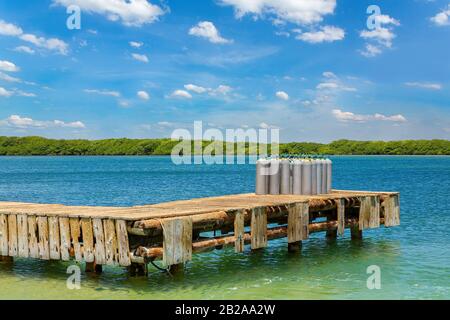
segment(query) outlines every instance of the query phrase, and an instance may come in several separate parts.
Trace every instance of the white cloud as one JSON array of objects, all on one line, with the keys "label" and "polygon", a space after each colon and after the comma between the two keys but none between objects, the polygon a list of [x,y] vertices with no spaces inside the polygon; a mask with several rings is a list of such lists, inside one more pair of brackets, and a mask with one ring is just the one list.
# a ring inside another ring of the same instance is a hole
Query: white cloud
[{"label": "white cloud", "polygon": [[60,54],[65,55],[68,53],[68,44],[61,40],[56,38],[50,38],[48,39],[43,37],[39,37],[33,34],[24,34],[20,36],[22,40],[33,44],[39,47],[47,49],[51,51],[56,51]]},{"label": "white cloud", "polygon": [[323,82],[319,84],[318,84],[316,88],[319,90],[337,90],[353,92],[357,91],[357,89],[352,87],[348,87],[337,82]]},{"label": "white cloud", "polygon": [[430,19],[432,22],[438,26],[445,26],[450,25],[450,4],[449,4],[447,9],[444,10],[440,12],[431,18]]},{"label": "white cloud", "polygon": [[123,108],[126,108],[130,107],[130,102],[126,100],[122,100],[124,99],[118,101],[118,105]]},{"label": "white cloud", "polygon": [[130,46],[135,48],[139,48],[143,46],[143,42],[130,41],[129,44]]},{"label": "white cloud", "polygon": [[405,85],[411,87],[415,87],[424,89],[435,90],[440,90],[442,89],[442,85],[438,83],[431,83],[413,82],[406,82]]},{"label": "white cloud", "polygon": [[230,86],[224,85],[220,85],[215,89],[213,89],[210,93],[210,94],[215,95],[219,94],[226,95],[232,91],[233,90]]},{"label": "white cloud", "polygon": [[360,33],[360,37],[366,40],[365,49],[363,50],[359,50],[362,55],[369,58],[374,57],[382,53],[382,48],[391,48],[396,35],[393,30],[395,26],[400,26],[400,22],[394,18],[393,18],[388,15],[379,15],[375,17],[375,22],[378,24],[376,28],[372,30],[362,30]]},{"label": "white cloud", "polygon": [[13,63],[9,61],[4,60],[0,60],[0,69],[1,71],[12,72],[16,72],[20,70],[20,68],[18,67]]},{"label": "white cloud", "polygon": [[140,54],[134,53],[132,55],[133,59],[134,59],[141,62],[148,63],[149,61],[148,57],[144,54]]},{"label": "white cloud", "polygon": [[[21,28],[12,24],[7,23],[0,19],[0,35],[14,36],[19,38],[24,41],[31,43],[38,47],[48,49],[46,50],[55,51],[60,54],[65,55],[68,53],[68,44],[61,40],[56,38],[49,38],[39,37],[33,34],[25,34]],[[23,47],[18,47],[24,52],[30,53],[30,48],[26,49]]]},{"label": "white cloud", "polygon": [[36,97],[36,94],[22,91],[20,90],[15,90],[15,94],[19,96],[26,97]]},{"label": "white cloud", "polygon": [[405,122],[408,120],[404,116],[399,114],[397,115],[387,116],[382,114],[376,113],[373,115],[369,115],[355,114],[351,112],[346,112],[339,109],[335,109],[331,111],[333,115],[337,120],[344,122],[361,122],[359,123],[370,121],[382,121],[401,122]]},{"label": "white cloud", "polygon": [[90,13],[94,13],[106,16],[111,21],[120,21],[127,26],[140,26],[155,22],[162,15],[166,13],[160,6],[154,5],[147,0],[53,0],[53,3],[67,7],[71,5],[77,5],[84,11]]},{"label": "white cloud", "polygon": [[350,87],[346,85],[341,81],[337,75],[332,72],[328,71],[322,74],[324,78],[324,81],[318,84],[316,87],[319,91],[343,91],[354,92],[358,90],[354,87]]},{"label": "white cloud", "polygon": [[374,40],[379,43],[385,46],[386,47],[390,47],[392,46],[392,42],[393,40],[396,36],[392,31],[391,29],[390,29],[382,27],[372,30],[365,30],[361,31],[360,36],[365,39],[372,40]]},{"label": "white cloud", "polygon": [[31,48],[27,46],[19,46],[15,48],[14,51],[19,52],[21,52],[30,54],[34,54],[35,52],[36,51]]},{"label": "white cloud", "polygon": [[324,71],[322,75],[326,78],[332,79],[336,79],[337,77],[333,72],[327,71],[325,73]]},{"label": "white cloud", "polygon": [[209,42],[219,44],[226,44],[231,43],[234,41],[226,39],[222,37],[217,29],[212,22],[206,21],[200,21],[196,26],[192,27],[189,31],[189,35],[200,37],[207,39]]},{"label": "white cloud", "polygon": [[282,91],[278,91],[277,93],[276,91],[276,97],[277,97],[282,100],[286,100],[285,101],[289,100],[289,96],[286,92]]},{"label": "white cloud", "polygon": [[22,81],[19,78],[13,77],[5,73],[1,72],[0,73],[0,80],[1,80],[8,82],[12,82],[19,83]]},{"label": "white cloud", "polygon": [[90,89],[85,89],[84,92],[91,94],[95,94],[109,96],[116,97],[120,97],[121,95],[119,92],[115,91],[106,90]]},{"label": "white cloud", "polygon": [[199,86],[192,84],[186,84],[188,85],[184,85],[184,87],[186,90],[201,94],[207,92],[209,89]]},{"label": "white cloud", "polygon": [[207,93],[212,96],[223,95],[227,95],[233,91],[233,88],[229,86],[225,85],[220,85],[216,88],[207,88],[199,86],[192,84],[188,84],[183,86],[186,90],[200,94]]},{"label": "white cloud", "polygon": [[170,96],[170,97],[175,98],[187,99],[191,99],[192,97],[192,95],[188,92],[184,90],[175,90]]},{"label": "white cloud", "polygon": [[138,90],[137,95],[141,100],[149,100],[150,98],[149,94],[145,91],[139,91]]},{"label": "white cloud", "polygon": [[389,25],[399,26],[400,24],[400,22],[394,18],[393,18],[388,15],[385,15],[382,14],[375,16],[375,22],[380,24]]},{"label": "white cloud", "polygon": [[0,87],[0,97],[9,97],[14,93],[10,91],[9,91],[2,87]]},{"label": "white cloud", "polygon": [[70,122],[66,122],[59,120],[43,121],[35,120],[31,118],[22,117],[18,115],[12,115],[4,120],[0,121],[0,125],[23,129],[34,128],[39,128],[43,129],[48,128],[69,128],[82,129],[86,127],[81,121]]},{"label": "white cloud", "polygon": [[321,22],[326,14],[327,15],[333,14],[336,6],[336,0],[316,0],[314,1],[308,0],[235,0],[220,0],[219,4],[234,6],[236,17],[240,18],[248,14],[263,18],[269,16],[275,16],[277,22],[284,21],[299,24],[309,24]]},{"label": "white cloud", "polygon": [[382,53],[382,50],[378,47],[374,45],[370,44],[366,44],[365,50],[361,50],[360,52],[363,56],[368,57],[374,57]]},{"label": "white cloud", "polygon": [[296,36],[296,39],[304,41],[310,43],[315,43],[330,42],[342,40],[345,38],[345,31],[339,27],[329,26],[322,26],[319,31],[313,31],[301,33]]},{"label": "white cloud", "polygon": [[6,21],[0,20],[0,35],[11,36],[18,36],[22,34],[23,32],[21,28],[13,24],[5,22]]}]

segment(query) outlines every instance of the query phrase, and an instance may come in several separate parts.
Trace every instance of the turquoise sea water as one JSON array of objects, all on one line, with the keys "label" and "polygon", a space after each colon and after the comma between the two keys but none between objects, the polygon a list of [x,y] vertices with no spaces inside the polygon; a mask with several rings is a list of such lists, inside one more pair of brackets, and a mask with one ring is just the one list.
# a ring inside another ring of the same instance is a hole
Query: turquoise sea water
[{"label": "turquoise sea water", "polygon": [[[66,270],[70,263],[37,261],[17,258],[13,265],[0,264],[0,299],[383,299],[450,299],[450,211],[448,201],[450,193],[450,157],[400,157],[372,156],[368,157],[334,157],[334,188],[344,189],[401,192],[401,227],[365,231],[363,241],[351,242],[349,234],[335,242],[326,241],[323,234],[314,234],[305,243],[301,254],[287,254],[285,239],[271,242],[266,250],[255,253],[235,254],[233,248],[196,255],[183,276],[173,278],[150,267],[151,272],[148,278],[133,278],[120,268],[108,267],[102,275],[82,275],[81,290],[69,290],[66,286]],[[252,192],[254,188],[254,165],[204,165],[174,166],[169,157],[1,157],[0,162],[0,201],[15,201],[49,203],[61,203],[71,205],[98,205],[127,206],[198,197]],[[366,285],[367,275],[366,270],[372,264],[381,268],[381,290],[369,290]]]}]

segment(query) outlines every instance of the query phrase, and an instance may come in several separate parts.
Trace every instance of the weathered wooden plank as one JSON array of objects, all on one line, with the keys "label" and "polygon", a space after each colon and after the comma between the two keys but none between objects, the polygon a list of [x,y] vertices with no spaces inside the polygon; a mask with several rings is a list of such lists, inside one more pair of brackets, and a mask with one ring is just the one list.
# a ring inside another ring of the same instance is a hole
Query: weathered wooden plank
[{"label": "weathered wooden plank", "polygon": [[27,218],[28,230],[28,238],[29,256],[32,258],[38,259],[40,257],[39,252],[39,240],[38,229],[37,220],[36,216],[28,216]]},{"label": "weathered wooden plank", "polygon": [[50,255],[50,259],[55,260],[59,260],[61,259],[60,250],[60,234],[59,230],[60,230],[58,217],[55,217],[51,216],[53,217],[48,217],[49,227],[49,241]]},{"label": "weathered wooden plank", "polygon": [[118,247],[116,233],[116,228],[114,220],[107,219],[109,220],[103,220],[104,231],[105,237],[105,254],[106,264],[109,265],[114,265],[119,262],[118,255]]},{"label": "weathered wooden plank", "polygon": [[380,200],[379,196],[371,196],[370,199],[370,211],[369,228],[379,228],[380,226]]},{"label": "weathered wooden plank", "polygon": [[399,196],[397,195],[392,195],[385,199],[383,206],[384,206],[384,212],[385,224],[384,222],[385,227],[391,227],[400,225],[400,215],[399,200]]},{"label": "weathered wooden plank", "polygon": [[309,237],[309,204],[307,201],[300,206],[302,214],[303,233],[303,240],[307,240]]},{"label": "weathered wooden plank", "polygon": [[77,218],[70,218],[69,221],[70,225],[71,239],[72,242],[75,259],[78,262],[82,262],[83,258],[81,245],[80,243],[81,231],[80,220]]},{"label": "weathered wooden plank", "polygon": [[119,264],[122,266],[127,266],[131,265],[131,261],[130,257],[129,246],[128,234],[127,230],[126,221],[122,220],[116,220],[116,231],[118,248],[118,252]]},{"label": "weathered wooden plank", "polygon": [[69,261],[70,259],[71,240],[70,229],[70,225],[69,218],[65,218],[61,217],[60,219],[59,217],[60,237],[60,241],[61,239],[60,245],[61,259],[64,261]]},{"label": "weathered wooden plank", "polygon": [[244,215],[245,215],[244,210],[238,210],[235,215],[234,226],[234,234],[236,238],[235,243],[235,252],[240,253],[240,252],[244,252],[244,242],[245,244],[244,237],[245,232]]},{"label": "weathered wooden plank", "polygon": [[345,231],[345,199],[341,198],[336,200],[337,208],[337,220],[338,224],[337,233],[339,236],[343,236]]},{"label": "weathered wooden plank", "polygon": [[180,264],[192,260],[192,220],[189,216],[185,218],[178,218],[161,220],[161,224],[163,225],[163,263],[168,266]]},{"label": "weathered wooden plank", "polygon": [[303,217],[302,207],[302,203],[295,203],[297,204],[290,205],[288,209],[288,222],[287,233],[288,243],[294,243],[303,240],[303,225],[302,221]]},{"label": "weathered wooden plank", "polygon": [[360,201],[359,220],[359,230],[363,230],[368,228],[370,224],[371,202],[371,200],[369,196],[363,196],[365,197],[360,197]]},{"label": "weathered wooden plank", "polygon": [[251,247],[253,250],[267,247],[267,215],[265,207],[259,207],[252,209],[251,226]]},{"label": "weathered wooden plank", "polygon": [[83,257],[86,263],[94,262],[95,258],[94,253],[94,240],[93,235],[92,220],[88,218],[82,218],[81,221],[81,226],[83,245]]},{"label": "weathered wooden plank", "polygon": [[49,238],[48,221],[47,217],[43,216],[38,216],[37,219],[38,230],[39,238],[38,246],[39,250],[39,258],[43,260],[48,260],[50,259]]},{"label": "weathered wooden plank", "polygon": [[101,219],[93,219],[93,228],[95,240],[95,263],[98,265],[102,265],[106,264],[105,245],[104,237],[104,233],[102,221]]},{"label": "weathered wooden plank", "polygon": [[28,231],[27,216],[25,215],[18,215],[17,218],[18,240],[18,255],[19,257],[28,258],[29,256],[29,248],[28,235]]},{"label": "weathered wooden plank", "polygon": [[394,211],[393,225],[396,226],[400,225],[400,202],[399,195],[394,195],[392,200]]},{"label": "weathered wooden plank", "polygon": [[4,214],[0,214],[0,256],[7,256],[9,255],[8,236],[8,220],[7,215]]},{"label": "weathered wooden plank", "polygon": [[17,216],[15,215],[8,215],[8,229],[9,237],[8,235],[9,249],[9,256],[14,257],[18,256],[18,247],[17,226]]}]

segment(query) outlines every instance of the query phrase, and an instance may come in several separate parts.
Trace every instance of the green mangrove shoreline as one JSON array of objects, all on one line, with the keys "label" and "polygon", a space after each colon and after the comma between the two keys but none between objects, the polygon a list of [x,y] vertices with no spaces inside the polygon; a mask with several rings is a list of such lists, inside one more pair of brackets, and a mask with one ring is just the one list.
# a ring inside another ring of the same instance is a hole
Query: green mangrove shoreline
[{"label": "green mangrove shoreline", "polygon": [[[168,139],[126,139],[128,138],[97,140],[57,140],[34,136],[26,137],[10,137],[0,136],[0,156],[88,156],[103,155],[107,156],[124,155],[146,156],[153,155],[170,155],[174,147],[181,142]],[[308,142],[302,142],[280,143],[279,148],[280,153],[298,154],[302,153],[313,154],[340,155],[450,155],[450,140],[412,140],[390,141],[368,141],[338,140],[327,144]],[[210,147],[213,142],[224,154],[234,155],[237,150],[236,144],[228,142],[210,141],[201,141],[203,149]],[[245,143],[245,154],[254,154],[257,147],[262,149],[267,146],[251,143]],[[193,150],[194,142],[190,141]],[[271,148],[267,147],[269,154]]]}]

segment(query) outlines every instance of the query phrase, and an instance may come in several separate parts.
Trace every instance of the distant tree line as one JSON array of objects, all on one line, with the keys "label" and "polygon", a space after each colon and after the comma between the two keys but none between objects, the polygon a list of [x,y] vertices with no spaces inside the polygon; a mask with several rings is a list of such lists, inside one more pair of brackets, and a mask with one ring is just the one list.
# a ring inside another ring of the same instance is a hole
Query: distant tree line
[{"label": "distant tree line", "polygon": [[[170,155],[173,148],[180,142],[169,139],[128,139],[84,140],[57,140],[34,136],[32,137],[0,137],[0,155],[28,156],[41,155],[67,156],[72,155]],[[414,140],[392,141],[364,141],[338,140],[328,144],[301,142],[282,143],[279,147],[280,153],[301,154],[354,155],[450,155],[450,140]],[[215,141],[216,145],[221,143],[225,154],[232,154],[236,153],[236,144]],[[254,150],[257,146],[251,143],[245,143],[245,151]],[[211,145],[212,141],[202,141],[203,148]],[[270,154],[270,145],[267,150]],[[191,141],[192,147],[195,142]]]}]

